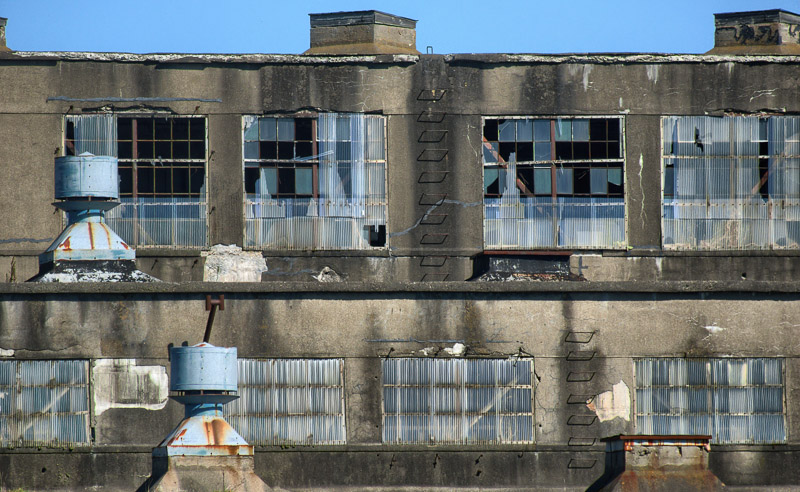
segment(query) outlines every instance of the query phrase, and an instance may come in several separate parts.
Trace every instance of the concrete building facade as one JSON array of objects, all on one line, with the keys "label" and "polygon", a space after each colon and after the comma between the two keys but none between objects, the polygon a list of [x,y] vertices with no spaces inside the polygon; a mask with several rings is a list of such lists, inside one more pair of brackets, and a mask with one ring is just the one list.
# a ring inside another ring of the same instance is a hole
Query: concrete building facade
[{"label": "concrete building facade", "polygon": [[[414,45],[414,21],[376,12],[312,16],[312,49],[305,55],[241,55],[0,52],[0,158],[6,177],[0,181],[0,299],[1,485],[10,488],[131,490],[150,473],[150,452],[180,418],[180,406],[167,400],[167,345],[200,341],[206,294],[226,295],[212,344],[239,347],[242,400],[230,409],[233,427],[256,446],[255,470],[269,485],[289,489],[348,487],[488,487],[585,490],[604,476],[606,437],[621,434],[711,435],[710,469],[730,487],[797,487],[798,411],[792,397],[800,388],[796,330],[800,320],[795,273],[800,267],[800,66],[790,47],[779,52],[758,46],[797,45],[798,17],[780,10],[717,19],[722,54],[690,55],[638,54],[418,54]],[[108,221],[136,251],[138,269],[164,281],[150,284],[25,284],[39,269],[37,256],[58,236],[65,218],[52,209],[54,157],[103,149],[119,158],[121,204]]]}]

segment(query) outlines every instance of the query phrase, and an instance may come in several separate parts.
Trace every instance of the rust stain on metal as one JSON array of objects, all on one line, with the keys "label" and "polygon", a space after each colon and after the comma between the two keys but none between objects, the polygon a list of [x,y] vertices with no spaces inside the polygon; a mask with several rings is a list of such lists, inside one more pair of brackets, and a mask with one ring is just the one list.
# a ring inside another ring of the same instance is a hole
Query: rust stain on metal
[{"label": "rust stain on metal", "polygon": [[104,231],[105,232],[105,236],[107,240],[108,248],[112,250],[111,238],[111,234],[107,226],[106,225],[101,223],[100,225]]},{"label": "rust stain on metal", "polygon": [[58,247],[67,251],[71,250],[70,239],[70,237],[67,237]]},{"label": "rust stain on metal", "polygon": [[94,241],[94,237],[93,224],[89,223],[89,227],[87,229],[90,243],[90,247],[91,249],[95,249]]},{"label": "rust stain on metal", "polygon": [[188,429],[183,429],[174,437],[169,441],[168,441],[167,445],[171,445],[178,441],[179,440],[186,434],[187,430]]}]

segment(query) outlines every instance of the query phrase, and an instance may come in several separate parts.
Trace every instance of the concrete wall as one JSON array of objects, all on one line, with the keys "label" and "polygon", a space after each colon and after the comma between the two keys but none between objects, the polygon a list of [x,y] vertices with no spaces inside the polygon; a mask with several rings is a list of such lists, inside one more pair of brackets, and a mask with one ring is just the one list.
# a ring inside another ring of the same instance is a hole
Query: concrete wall
[{"label": "concrete wall", "polygon": [[[481,116],[514,115],[625,115],[625,174],[628,250],[588,258],[594,270],[585,276],[593,280],[664,279],[731,279],[730,271],[755,271],[746,261],[709,254],[663,252],[661,248],[660,116],[798,111],[800,68],[793,57],[627,56],[429,55],[414,56],[306,57],[269,55],[183,55],[17,54],[0,54],[0,138],[3,142],[0,159],[7,175],[0,186],[0,207],[15,211],[0,218],[0,281],[24,281],[36,272],[35,256],[59,233],[62,222],[51,206],[53,156],[61,151],[63,116],[105,108],[207,115],[209,136],[208,187],[210,244],[243,244],[241,114],[291,113],[303,109],[350,112],[376,112],[387,116],[388,248],[363,252],[310,254],[265,251],[270,271],[263,280],[306,280],[327,265],[349,280],[407,281],[464,280],[473,275],[472,258],[483,251],[482,224]],[[169,251],[140,249],[140,268],[168,281],[198,280],[194,251]],[[771,260],[770,279],[788,280],[795,276],[798,251],[755,253],[760,256],[782,255],[781,260]],[[160,99],[120,102],[101,100],[110,97]],[[665,256],[663,265],[639,258],[643,256]],[[320,260],[320,256],[336,256],[336,260]]]},{"label": "concrete wall", "polygon": [[[80,358],[93,360],[93,445],[50,457],[67,470],[94,466],[100,460],[119,460],[147,474],[146,454],[182,419],[181,406],[165,399],[168,344],[195,343],[201,339],[206,319],[204,292],[225,292],[227,309],[218,313],[210,342],[239,348],[239,357],[344,358],[347,445],[258,449],[257,471],[270,484],[288,487],[389,485],[448,486],[565,486],[579,491],[603,473],[603,437],[638,432],[633,422],[635,357],[784,357],[787,443],[779,446],[719,446],[712,453],[713,468],[728,485],[761,483],[798,484],[795,473],[778,465],[799,457],[800,411],[793,396],[800,390],[800,345],[795,334],[800,312],[796,285],[768,283],[567,283],[555,290],[545,285],[445,283],[439,289],[425,284],[383,285],[348,283],[298,289],[303,284],[274,282],[258,284],[194,284],[192,289],[175,285],[7,285],[0,295],[0,346],[7,358],[22,359]],[[467,357],[532,356],[535,362],[535,445],[410,446],[381,444],[381,360],[387,357],[424,357],[423,348],[452,346],[434,340],[459,340],[467,345]],[[39,455],[31,461],[29,448],[0,450],[0,462],[13,463],[14,473],[0,474],[0,486],[33,486],[29,475],[39,476]],[[596,399],[599,410],[571,402],[570,395],[595,395],[616,390],[613,404]],[[74,486],[105,483],[106,474],[86,471],[63,483]],[[306,472],[308,459],[345,472],[338,474]],[[134,385],[137,398],[131,399],[125,386]],[[61,482],[45,481],[47,488]]]}]

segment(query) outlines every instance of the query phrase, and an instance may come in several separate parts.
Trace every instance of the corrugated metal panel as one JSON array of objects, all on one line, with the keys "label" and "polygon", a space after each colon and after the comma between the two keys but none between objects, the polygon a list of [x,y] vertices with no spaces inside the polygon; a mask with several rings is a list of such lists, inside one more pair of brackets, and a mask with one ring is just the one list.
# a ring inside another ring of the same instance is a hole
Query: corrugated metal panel
[{"label": "corrugated metal panel", "polygon": [[800,246],[800,117],[666,117],[662,119],[664,180],[663,225],[665,247],[678,250],[763,249],[796,248]]},{"label": "corrugated metal panel", "polygon": [[641,434],[710,434],[714,443],[742,444],[781,443],[786,441],[782,359],[636,359],[636,431]]},{"label": "corrugated metal panel", "polygon": [[[321,113],[318,118],[318,181],[319,195],[313,198],[274,198],[265,184],[267,179],[262,179],[260,188],[255,196],[247,196],[245,206],[245,219],[246,223],[245,246],[270,249],[318,249],[353,250],[370,248],[368,227],[386,225],[385,117],[374,115],[330,113]],[[252,117],[245,117],[245,138],[257,120]]]},{"label": "corrugated metal panel", "polygon": [[29,447],[56,445],[90,445],[89,414],[88,361],[82,360],[37,361],[0,361],[0,442],[5,445]]},{"label": "corrugated metal panel", "polygon": [[404,358],[383,360],[383,443],[533,443],[533,389],[531,377],[534,362],[529,359],[425,359]]},{"label": "corrugated metal panel", "polygon": [[157,245],[163,247],[199,247],[207,245],[207,224],[206,203],[197,198],[180,198],[162,199],[142,197],[138,198],[122,198],[120,205],[106,213],[106,222],[126,243],[141,246]]},{"label": "corrugated metal panel", "polygon": [[339,359],[273,359],[269,360],[239,359],[239,394],[240,398],[224,406],[224,414],[229,423],[252,445],[306,444],[346,444],[343,384],[343,361]]}]

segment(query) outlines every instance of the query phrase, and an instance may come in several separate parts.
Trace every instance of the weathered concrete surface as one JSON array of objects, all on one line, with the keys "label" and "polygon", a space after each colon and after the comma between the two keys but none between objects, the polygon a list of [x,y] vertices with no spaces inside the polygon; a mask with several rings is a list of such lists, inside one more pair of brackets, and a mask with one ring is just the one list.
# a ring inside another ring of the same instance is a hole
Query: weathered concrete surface
[{"label": "weathered concrete surface", "polygon": [[[286,114],[305,109],[379,113],[387,116],[387,248],[371,259],[368,271],[359,254],[341,255],[332,268],[345,278],[381,281],[459,281],[471,277],[471,258],[482,251],[482,186],[480,149],[482,116],[563,115],[624,115],[628,254],[593,260],[592,280],[693,279],[730,280],[732,270],[766,279],[792,279],[800,269],[799,252],[759,252],[760,258],[778,254],[785,259],[759,276],[751,264],[730,264],[725,258],[736,254],[695,254],[691,261],[661,252],[660,215],[661,188],[660,119],[664,114],[789,113],[800,111],[800,89],[794,82],[800,75],[796,56],[604,55],[403,55],[343,56],[32,53],[0,53],[0,138],[7,143],[0,152],[0,162],[26,164],[9,166],[5,190],[0,184],[0,206],[17,212],[0,219],[0,282],[23,278],[11,268],[11,258],[16,258],[18,272],[28,264],[20,258],[39,253],[60,230],[60,218],[50,207],[53,155],[61,151],[63,115],[95,111],[104,106],[118,110],[155,111],[207,115],[208,155],[209,244],[243,244],[243,194],[241,148],[241,114]],[[165,281],[202,280],[202,273],[196,272],[197,250],[171,251],[140,247],[139,269]],[[284,279],[307,279],[306,272],[326,267],[302,254],[271,250],[266,259],[279,264]],[[666,257],[662,266],[639,259],[638,253],[645,250]]]},{"label": "weathered concrete surface", "polygon": [[235,492],[265,492],[271,490],[282,490],[269,487],[254,473],[253,456],[175,456],[174,457],[153,459],[153,473],[139,488],[139,492],[207,492],[212,492],[221,490]]}]

